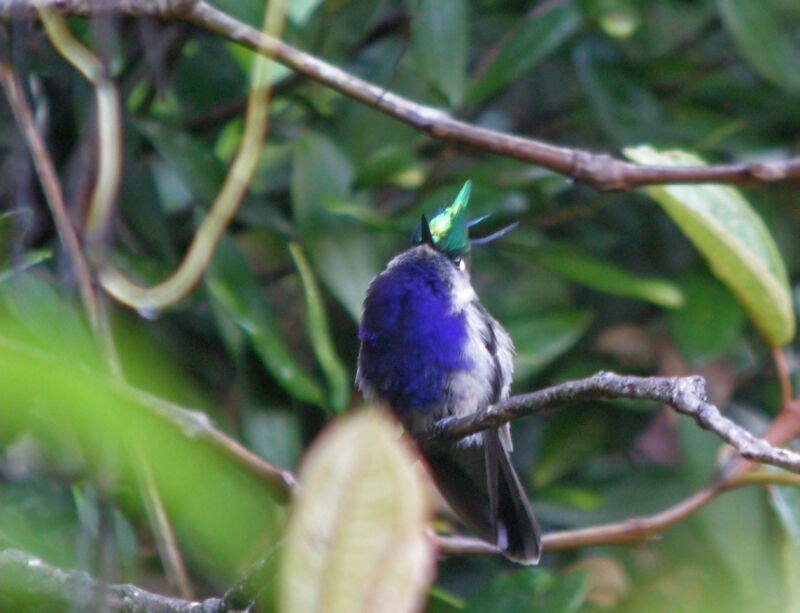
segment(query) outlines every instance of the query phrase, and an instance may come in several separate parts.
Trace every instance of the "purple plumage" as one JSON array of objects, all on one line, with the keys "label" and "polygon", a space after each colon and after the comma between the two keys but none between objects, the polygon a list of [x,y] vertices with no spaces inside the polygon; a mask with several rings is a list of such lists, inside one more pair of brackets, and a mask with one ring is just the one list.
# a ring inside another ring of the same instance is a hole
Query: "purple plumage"
[{"label": "purple plumage", "polygon": [[468,370],[473,364],[464,354],[463,349],[466,338],[465,313],[453,311],[450,287],[437,268],[438,262],[432,259],[415,259],[406,261],[393,268],[392,275],[378,275],[370,286],[364,308],[364,315],[360,328],[362,376],[379,396],[391,399],[393,410],[401,416],[411,408],[426,413],[442,405],[448,381],[444,374]]}]

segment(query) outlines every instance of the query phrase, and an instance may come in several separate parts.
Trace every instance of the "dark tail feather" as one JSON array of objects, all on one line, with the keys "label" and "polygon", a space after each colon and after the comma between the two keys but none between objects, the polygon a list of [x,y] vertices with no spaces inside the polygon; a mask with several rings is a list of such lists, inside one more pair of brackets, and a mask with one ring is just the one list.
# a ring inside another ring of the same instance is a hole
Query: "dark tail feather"
[{"label": "dark tail feather", "polygon": [[527,496],[500,440],[498,431],[483,432],[483,444],[451,446],[445,449],[433,451],[426,454],[434,479],[443,496],[466,525],[484,540],[496,544],[508,558],[523,564],[534,564],[538,562],[541,552],[541,531],[531,509]]}]

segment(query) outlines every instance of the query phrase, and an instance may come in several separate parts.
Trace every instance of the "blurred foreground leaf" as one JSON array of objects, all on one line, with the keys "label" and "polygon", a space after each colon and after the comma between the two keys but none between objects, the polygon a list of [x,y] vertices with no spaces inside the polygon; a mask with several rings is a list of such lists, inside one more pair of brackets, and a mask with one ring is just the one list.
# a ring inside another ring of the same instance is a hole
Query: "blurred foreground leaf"
[{"label": "blurred foreground leaf", "polygon": [[[762,220],[752,209],[739,191],[733,187],[720,185],[691,185],[675,184],[646,187],[645,192],[662,206],[705,258],[713,271],[735,295],[767,343],[773,346],[781,346],[789,342],[795,335],[795,324],[787,275],[783,261],[773,240]],[[696,166],[705,164],[698,156],[682,151],[657,151],[647,144],[638,147],[625,149],[626,156],[639,164],[671,166]]]},{"label": "blurred foreground leaf", "polygon": [[[190,412],[127,386],[100,368],[77,361],[55,331],[62,326],[62,318],[40,317],[40,330],[49,325],[54,332],[45,345],[26,343],[26,335],[8,313],[0,313],[0,443],[6,444],[28,434],[39,444],[45,458],[63,474],[90,477],[103,496],[114,496],[128,511],[144,515],[143,505],[138,495],[138,473],[149,469],[180,546],[198,562],[229,580],[277,543],[283,512],[270,485],[207,435],[207,418],[200,413]],[[141,356],[127,356],[127,361],[148,359]],[[70,308],[62,304],[62,314]]]},{"label": "blurred foreground leaf", "polygon": [[280,611],[287,613],[324,611],[332,613],[350,613],[380,611],[418,611],[433,577],[434,554],[431,541],[426,533],[429,509],[423,475],[413,455],[399,437],[399,431],[378,409],[367,409],[354,415],[334,422],[320,437],[305,457],[299,476],[302,492],[293,503],[281,563]]}]

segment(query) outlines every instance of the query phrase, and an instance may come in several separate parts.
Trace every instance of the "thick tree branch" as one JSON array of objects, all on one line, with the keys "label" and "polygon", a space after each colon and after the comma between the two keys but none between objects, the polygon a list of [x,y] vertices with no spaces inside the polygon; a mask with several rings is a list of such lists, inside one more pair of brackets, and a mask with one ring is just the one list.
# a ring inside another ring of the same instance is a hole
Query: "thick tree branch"
[{"label": "thick tree branch", "polygon": [[738,450],[744,458],[766,464],[777,466],[795,472],[800,472],[800,454],[783,448],[775,447],[760,439],[722,415],[718,408],[706,401],[705,380],[700,376],[682,377],[647,377],[623,376],[608,372],[600,372],[593,376],[582,380],[572,381],[530,393],[512,397],[492,407],[486,412],[463,418],[447,418],[437,423],[430,442],[457,439],[484,430],[498,427],[514,419],[547,411],[564,404],[580,400],[624,398],[650,400],[670,405],[678,412],[691,417],[703,428],[711,431]]},{"label": "thick tree branch", "polygon": [[[93,2],[89,0],[42,0],[42,4],[51,6],[63,14],[88,16],[98,12],[116,11],[124,14],[157,16],[163,19],[181,19],[262,53],[282,63],[303,75],[399,120],[435,138],[472,147],[545,167],[602,190],[629,190],[637,186],[668,183],[774,183],[800,179],[800,158],[795,158],[765,162],[697,167],[670,167],[640,166],[604,154],[557,146],[537,140],[486,129],[455,119],[443,110],[416,103],[363,80],[239,21],[201,0],[106,0]],[[0,19],[32,15],[33,0],[0,0]]]}]

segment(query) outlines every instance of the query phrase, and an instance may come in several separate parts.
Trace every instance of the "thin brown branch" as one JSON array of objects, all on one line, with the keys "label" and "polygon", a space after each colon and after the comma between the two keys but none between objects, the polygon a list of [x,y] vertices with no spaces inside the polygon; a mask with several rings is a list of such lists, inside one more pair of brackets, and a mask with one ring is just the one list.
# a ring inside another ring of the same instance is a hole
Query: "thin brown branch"
[{"label": "thin brown branch", "polygon": [[78,285],[83,305],[92,328],[97,333],[100,324],[97,299],[92,286],[90,271],[82,251],[76,230],[73,226],[66,208],[60,183],[53,163],[42,138],[36,127],[32,112],[26,100],[20,83],[10,65],[0,60],[0,83],[28,147],[59,236],[70,259]]},{"label": "thin brown branch", "polygon": [[792,394],[791,383],[788,368],[784,354],[780,347],[772,347],[771,350],[773,360],[776,370],[776,375],[780,384],[781,398],[780,410],[783,411],[789,410],[792,400]]},{"label": "thin brown branch", "polygon": [[709,430],[737,449],[742,456],[747,459],[784,468],[793,472],[800,472],[800,454],[784,448],[776,447],[752,434],[722,415],[717,407],[706,401],[705,380],[700,376],[682,377],[647,377],[623,376],[608,372],[600,372],[590,378],[568,382],[534,392],[512,397],[491,407],[485,412],[462,418],[449,418],[439,421],[431,435],[430,444],[436,444],[436,440],[453,440],[484,430],[498,427],[512,420],[528,415],[538,414],[578,400],[627,398],[649,400],[670,405],[678,412],[692,418],[704,429]]},{"label": "thin brown branch", "polygon": [[[670,183],[697,183],[770,184],[800,179],[800,157],[767,162],[687,167],[643,166],[627,162],[607,154],[563,147],[532,139],[483,128],[455,119],[443,110],[416,103],[365,81],[241,22],[201,0],[107,0],[103,2],[91,2],[87,0],[43,0],[43,4],[53,6],[63,14],[84,15],[115,10],[123,14],[156,16],[163,19],[181,19],[262,53],[302,74],[370,107],[395,118],[435,138],[471,147],[545,167],[604,191],[633,189],[637,186]],[[0,0],[0,19],[30,15],[31,0]]]},{"label": "thin brown branch", "polygon": [[191,599],[193,595],[191,583],[169,519],[157,486],[153,477],[150,463],[140,447],[134,450],[136,471],[139,490],[142,496],[149,523],[153,532],[157,549],[164,568],[167,579],[171,587],[177,591],[183,599]]},{"label": "thin brown branch", "polygon": [[146,392],[120,382],[121,391],[164,418],[174,423],[183,430],[186,435],[192,438],[204,440],[222,451],[247,471],[269,486],[278,499],[283,502],[287,502],[297,486],[294,475],[290,472],[273,466],[213,426],[206,414],[202,412],[189,410]]},{"label": "thin brown branch", "polygon": [[762,163],[693,167],[672,167],[642,166],[623,161],[606,154],[595,154],[584,150],[561,147],[527,138],[478,127],[455,119],[442,110],[415,103],[358,78],[313,56],[242,23],[200,0],[181,15],[183,19],[261,52],[303,74],[371,107],[408,124],[432,137],[477,148],[546,167],[602,190],[628,190],[641,185],[678,182],[685,183],[718,182],[742,183],[754,181],[768,183],[800,178],[800,158]]},{"label": "thin brown branch", "polygon": [[[800,487],[800,477],[794,474],[762,471],[747,474],[712,484],[670,507],[650,516],[631,518],[620,522],[571,530],[550,532],[542,536],[542,545],[545,552],[591,546],[640,543],[653,538],[673,525],[695,513],[722,493],[747,486],[756,485],[768,486],[781,485]],[[445,555],[501,555],[500,550],[496,546],[477,539],[462,537],[447,537],[436,535],[439,552]]]}]

